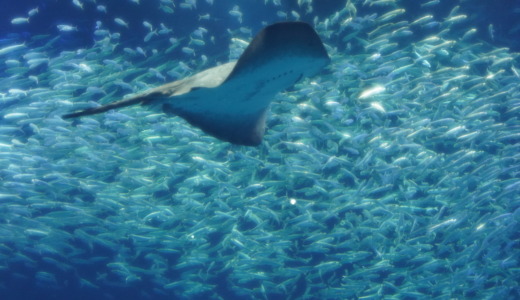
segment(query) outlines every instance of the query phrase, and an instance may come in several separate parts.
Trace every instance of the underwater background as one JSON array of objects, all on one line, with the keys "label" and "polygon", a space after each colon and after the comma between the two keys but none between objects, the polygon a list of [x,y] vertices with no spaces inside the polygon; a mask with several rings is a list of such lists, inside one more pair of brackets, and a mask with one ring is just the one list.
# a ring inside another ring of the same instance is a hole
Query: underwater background
[{"label": "underwater background", "polygon": [[[0,0],[0,299],[498,299],[520,299],[520,58],[520,1],[376,0],[146,0],[69,0],[23,1]],[[181,119],[140,105],[76,120],[63,120],[63,113],[112,102],[124,97],[238,58],[255,34],[266,25],[285,20],[302,20],[314,26],[333,61],[317,76],[305,79],[273,99],[263,143],[257,147],[236,146],[210,137]]]}]

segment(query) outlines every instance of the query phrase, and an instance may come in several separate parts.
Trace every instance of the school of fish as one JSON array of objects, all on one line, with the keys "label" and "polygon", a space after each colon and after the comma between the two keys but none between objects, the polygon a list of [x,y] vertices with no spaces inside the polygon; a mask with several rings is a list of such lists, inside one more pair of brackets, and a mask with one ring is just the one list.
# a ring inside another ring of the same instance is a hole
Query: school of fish
[{"label": "school of fish", "polygon": [[[198,24],[189,36],[176,36],[173,25],[144,18],[140,24],[128,22],[121,12],[112,12],[100,1],[73,0],[66,3],[80,10],[92,8],[102,15],[111,15],[117,31],[109,30],[102,21],[91,31],[95,41],[91,47],[62,51],[56,46],[60,36],[86,30],[79,24],[53,24],[54,34],[25,41],[2,39],[0,49],[0,294],[29,295],[38,292],[56,296],[72,291],[89,299],[117,299],[130,293],[137,299],[514,299],[520,298],[520,65],[518,53],[479,40],[471,19],[456,3],[442,19],[429,12],[440,0],[420,1],[421,16],[412,19],[396,0],[348,0],[342,9],[325,18],[311,17],[310,22],[323,40],[332,63],[314,78],[307,78],[274,98],[263,143],[257,147],[236,146],[210,137],[179,118],[143,107],[131,107],[74,120],[60,118],[64,113],[114,101],[121,97],[188,76],[205,68],[237,58],[255,33],[247,21],[254,12],[233,4],[226,16],[235,27],[228,28],[229,52],[218,58],[205,53],[216,38],[203,22],[214,18],[211,11],[199,11],[202,0],[157,0],[158,13],[174,16],[185,11],[197,11]],[[313,13],[313,0],[298,0],[299,10],[284,11],[280,0],[254,2],[272,8],[274,20],[309,20]],[[124,39],[136,25],[147,30],[139,47],[125,46]],[[14,16],[10,23],[14,28],[29,24],[43,12],[36,7],[24,15]],[[427,29],[429,34],[413,40],[415,32]],[[205,0],[205,5],[219,6],[219,0]],[[138,0],[124,0],[125,5],[141,5]],[[178,59],[163,59],[170,53],[178,53]]]}]

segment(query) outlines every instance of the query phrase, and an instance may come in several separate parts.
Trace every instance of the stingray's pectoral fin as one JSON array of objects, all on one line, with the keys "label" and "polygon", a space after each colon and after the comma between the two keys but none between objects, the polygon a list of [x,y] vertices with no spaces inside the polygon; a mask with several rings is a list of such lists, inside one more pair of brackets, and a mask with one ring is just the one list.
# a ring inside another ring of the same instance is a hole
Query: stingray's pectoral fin
[{"label": "stingray's pectoral fin", "polygon": [[192,125],[197,127],[208,134],[225,141],[235,144],[250,146],[258,146],[262,141],[265,130],[265,124],[268,107],[259,111],[250,113],[246,115],[229,115],[200,113],[174,108],[168,104],[164,104],[163,109],[165,113],[174,114],[183,118]]},{"label": "stingray's pectoral fin", "polygon": [[106,112],[110,110],[120,108],[137,104],[147,104],[151,101],[156,98],[156,95],[152,93],[146,93],[144,94],[140,94],[130,98],[121,100],[101,106],[97,107],[89,108],[79,111],[63,115],[62,118],[66,119],[73,118],[90,115],[98,114]]}]

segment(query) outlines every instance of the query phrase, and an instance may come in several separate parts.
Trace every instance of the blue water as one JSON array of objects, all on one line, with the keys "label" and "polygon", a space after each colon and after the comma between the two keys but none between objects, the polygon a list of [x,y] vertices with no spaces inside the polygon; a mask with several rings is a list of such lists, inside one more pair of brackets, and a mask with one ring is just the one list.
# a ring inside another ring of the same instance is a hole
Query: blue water
[{"label": "blue water", "polygon": [[[0,215],[0,299],[520,299],[520,123],[519,0],[498,5],[492,1],[327,1],[188,1],[50,1],[16,2],[0,0]],[[304,79],[273,99],[263,141],[259,147],[236,146],[207,135],[184,120],[147,107],[136,106],[73,120],[60,118],[64,113],[111,102],[237,58],[257,32],[267,25],[284,20],[301,20],[313,25],[326,47],[332,63],[315,77]],[[71,26],[60,32],[58,25]],[[120,18],[128,27],[113,19]]]}]

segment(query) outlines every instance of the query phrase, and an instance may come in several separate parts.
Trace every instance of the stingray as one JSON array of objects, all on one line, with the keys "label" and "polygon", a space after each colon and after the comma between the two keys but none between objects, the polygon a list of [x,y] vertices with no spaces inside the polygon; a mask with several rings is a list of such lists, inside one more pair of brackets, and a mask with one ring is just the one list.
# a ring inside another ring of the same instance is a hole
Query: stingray
[{"label": "stingray", "polygon": [[302,22],[282,22],[270,25],[262,29],[254,38],[237,61],[226,63],[200,72],[192,76],[153,88],[128,98],[105,105],[67,114],[62,118],[73,118],[101,113],[114,109],[136,104],[160,106],[165,113],[179,116],[208,134],[225,141],[235,144],[251,146],[259,145],[262,141],[265,130],[266,115],[270,104],[276,94],[292,86],[302,78],[314,76],[329,63],[330,59],[319,36],[309,24]]}]

